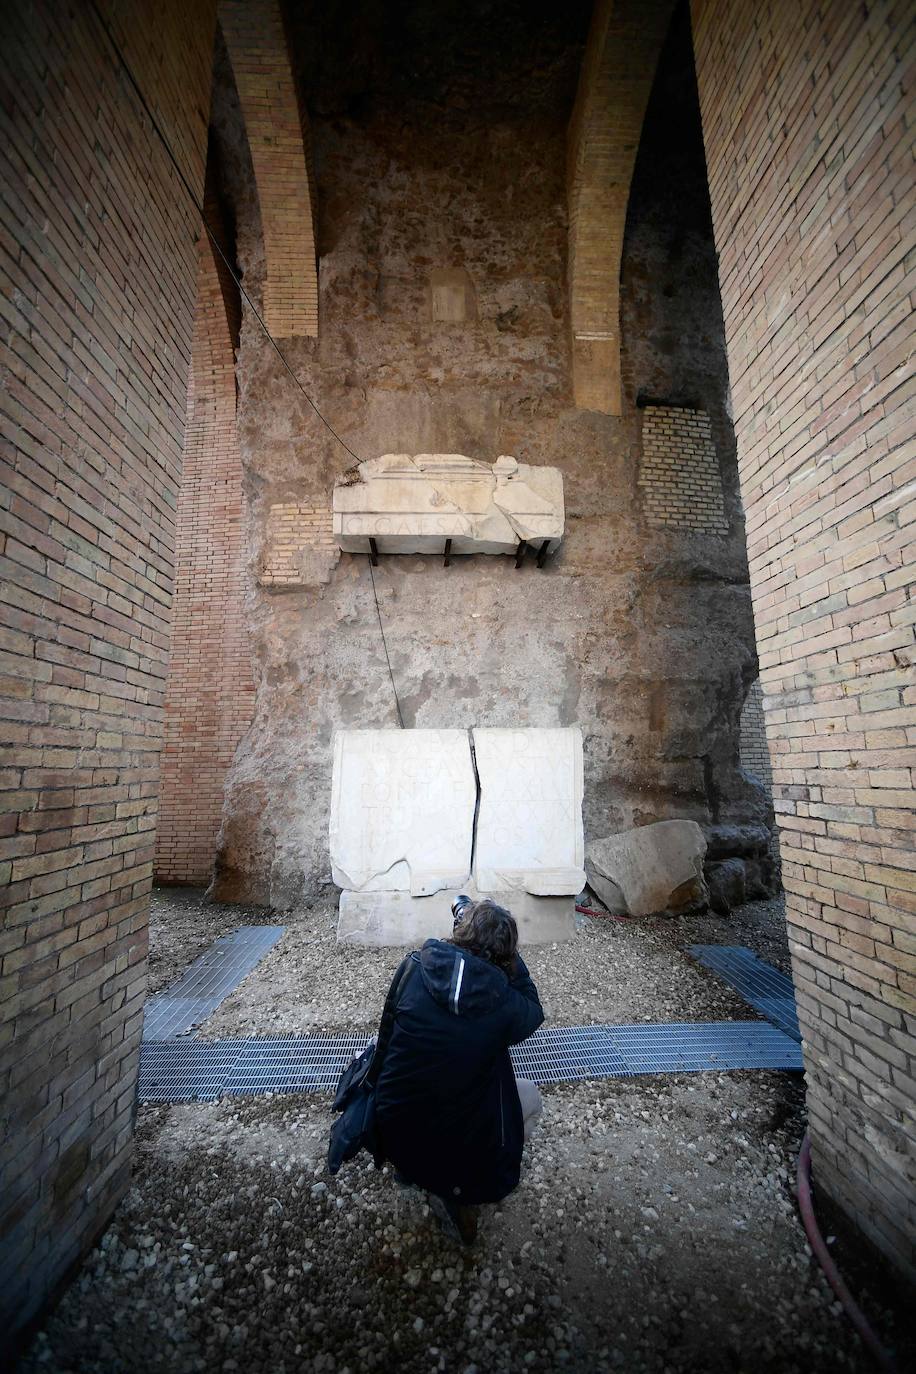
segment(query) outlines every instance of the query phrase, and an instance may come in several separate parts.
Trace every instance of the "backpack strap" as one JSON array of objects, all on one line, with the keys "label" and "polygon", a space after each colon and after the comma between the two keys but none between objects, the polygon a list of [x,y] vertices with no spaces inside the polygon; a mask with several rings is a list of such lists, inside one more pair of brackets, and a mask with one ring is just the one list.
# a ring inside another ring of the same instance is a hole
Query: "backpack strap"
[{"label": "backpack strap", "polygon": [[413,953],[404,959],[395,974],[387,994],[380,1022],[378,1038],[371,1063],[365,1078],[367,1085],[374,1085],[381,1072],[387,1047],[394,1029],[395,1013],[400,997],[417,961]]}]

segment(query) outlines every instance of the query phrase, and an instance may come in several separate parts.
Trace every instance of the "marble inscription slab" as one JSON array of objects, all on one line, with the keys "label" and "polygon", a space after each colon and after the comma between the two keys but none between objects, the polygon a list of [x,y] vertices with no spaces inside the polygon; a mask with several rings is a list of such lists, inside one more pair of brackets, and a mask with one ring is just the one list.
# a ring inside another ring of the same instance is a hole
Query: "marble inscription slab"
[{"label": "marble inscription slab", "polygon": [[583,747],[581,729],[576,727],[515,729],[475,728],[473,732],[480,798],[476,839],[474,880],[480,891],[519,889],[538,895],[578,894],[585,885],[583,819]]},{"label": "marble inscription slab", "polygon": [[447,888],[459,888],[469,877],[476,792],[469,737],[465,730],[389,730],[341,730],[335,734],[330,825],[330,846],[333,880],[338,886],[355,892],[398,891],[421,897]]}]

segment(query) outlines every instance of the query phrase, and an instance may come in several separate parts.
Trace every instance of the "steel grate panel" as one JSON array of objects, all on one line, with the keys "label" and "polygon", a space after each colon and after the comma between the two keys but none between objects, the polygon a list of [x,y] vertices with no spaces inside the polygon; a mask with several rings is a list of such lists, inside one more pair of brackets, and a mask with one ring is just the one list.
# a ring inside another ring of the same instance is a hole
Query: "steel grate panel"
[{"label": "steel grate panel", "polygon": [[688,950],[698,961],[732,987],[753,1007],[798,1043],[801,1039],[794,994],[794,988],[790,978],[759,958],[748,948],[711,945],[694,945]]},{"label": "steel grate panel", "polygon": [[255,1039],[245,1042],[226,1080],[225,1091],[235,1094],[254,1094],[273,1091],[329,1091],[334,1089],[342,1071],[350,1061],[364,1050],[370,1038],[366,1033],[339,1036],[320,1036],[284,1039]]},{"label": "steel grate panel", "polygon": [[576,1081],[594,1077],[626,1076],[631,1072],[613,1042],[607,1026],[580,1026],[542,1028],[526,1041],[511,1048],[510,1054],[516,1075],[529,1078],[538,1083]]},{"label": "steel grate panel", "polygon": [[766,1022],[721,1022],[717,1023],[690,1023],[612,1028],[612,1037],[631,1073],[696,1072],[723,1069],[761,1068],[801,1070],[802,1062],[799,1047],[780,1030]]},{"label": "steel grate panel", "polygon": [[201,1101],[214,1100],[222,1094],[227,1076],[238,1055],[238,1042],[228,1041],[214,1043],[187,1040],[183,1041],[144,1041],[141,1045],[138,1097],[142,1101]]},{"label": "steel grate panel", "polygon": [[144,1018],[143,1039],[150,1042],[168,1040],[186,1033],[205,1019],[241,982],[260,960],[279,940],[286,928],[278,926],[243,926],[233,933],[217,940],[206,952],[193,962],[179,980],[160,995],[149,999]]},{"label": "steel grate panel", "polygon": [[[741,1068],[802,1070],[800,1047],[768,1022],[556,1027],[543,1029],[510,1051],[516,1073],[540,1083],[580,1081],[587,1078],[620,1077],[669,1072],[695,1072]],[[294,1091],[329,1091],[335,1087],[342,1069],[367,1045],[368,1035],[354,1033],[278,1039],[267,1038],[206,1043],[198,1040],[147,1042],[142,1045],[139,1096],[142,1101],[212,1100],[225,1093],[242,1095]]]}]

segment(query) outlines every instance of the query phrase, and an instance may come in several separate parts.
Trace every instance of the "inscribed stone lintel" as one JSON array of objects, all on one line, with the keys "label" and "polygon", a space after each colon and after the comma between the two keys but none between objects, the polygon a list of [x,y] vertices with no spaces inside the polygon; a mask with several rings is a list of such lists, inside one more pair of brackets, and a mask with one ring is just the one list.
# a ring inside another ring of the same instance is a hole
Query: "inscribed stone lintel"
[{"label": "inscribed stone lintel", "polygon": [[504,554],[513,552],[521,541],[548,545],[547,553],[556,549],[564,533],[564,502],[562,474],[555,468],[519,464],[513,457],[501,456],[492,465],[455,454],[428,455],[389,454],[358,464],[358,480],[340,479],[333,493],[333,533],[342,551],[366,553],[369,538],[375,539],[379,551],[389,553],[442,553],[445,540],[450,538],[452,554],[477,553]]}]

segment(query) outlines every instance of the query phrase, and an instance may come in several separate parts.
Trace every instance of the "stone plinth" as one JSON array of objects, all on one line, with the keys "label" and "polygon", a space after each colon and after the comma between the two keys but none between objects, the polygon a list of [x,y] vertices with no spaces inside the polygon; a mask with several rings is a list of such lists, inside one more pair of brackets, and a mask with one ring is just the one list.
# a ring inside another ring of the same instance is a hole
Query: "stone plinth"
[{"label": "stone plinth", "polygon": [[349,552],[367,553],[371,537],[381,553],[443,553],[445,540],[451,540],[451,554],[485,553],[511,554],[523,540],[539,547],[547,540],[549,553],[556,548],[564,532],[564,501],[562,476],[558,469],[520,464],[512,457],[502,456],[490,465],[458,454],[426,455],[390,454],[359,464],[355,481],[349,474],[335,486],[333,498],[333,531],[340,549]]},{"label": "stone plinth", "polygon": [[[450,904],[458,894],[458,888],[426,897],[414,897],[404,892],[363,892],[341,891],[337,936],[338,942],[377,947],[419,945],[429,938],[448,938],[454,930]],[[575,899],[571,896],[542,897],[519,891],[480,893],[469,883],[462,889],[475,898],[486,896],[508,909],[516,919],[521,945],[551,943],[573,938],[575,932]]]},{"label": "stone plinth", "polygon": [[481,891],[521,890],[539,896],[580,893],[585,883],[582,807],[583,791],[583,750],[581,730],[575,727],[528,729],[477,728],[472,732],[481,794],[476,839],[474,880]]},{"label": "stone plinth", "polygon": [[335,736],[330,825],[330,846],[333,881],[341,887],[356,892],[395,891],[419,896],[462,886],[470,871],[476,787],[467,734],[464,730],[339,730]]}]

